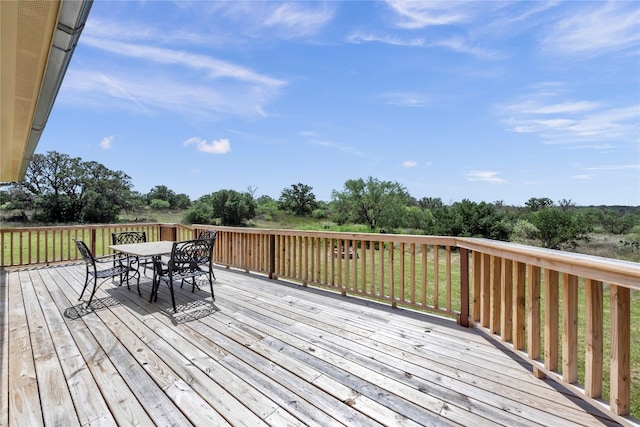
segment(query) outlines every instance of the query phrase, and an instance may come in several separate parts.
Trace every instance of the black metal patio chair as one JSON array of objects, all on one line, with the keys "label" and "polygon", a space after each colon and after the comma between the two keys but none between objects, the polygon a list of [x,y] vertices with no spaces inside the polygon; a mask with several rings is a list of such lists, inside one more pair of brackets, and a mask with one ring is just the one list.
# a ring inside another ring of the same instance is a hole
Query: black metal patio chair
[{"label": "black metal patio chair", "polygon": [[215,240],[217,236],[217,230],[201,230],[198,235],[197,239],[213,239]]},{"label": "black metal patio chair", "polygon": [[171,256],[166,264],[160,260],[154,260],[155,266],[156,277],[154,281],[155,288],[153,292],[153,297],[156,302],[160,281],[164,280],[168,283],[174,312],[176,312],[176,306],[173,286],[175,282],[179,280],[182,286],[185,281],[192,283],[192,293],[197,286],[196,279],[205,276],[209,281],[212,299],[215,300],[213,288],[213,281],[214,277],[211,265],[211,261],[213,250],[214,239],[197,239],[187,241],[174,243],[172,249]]},{"label": "black metal patio chair", "polygon": [[[79,299],[81,300],[90,282],[93,281],[93,288],[86,307],[89,308],[92,300],[99,286],[110,278],[120,277],[120,285],[126,278],[127,287],[129,290],[129,278],[137,276],[138,293],[140,294],[139,282],[140,280],[140,274],[137,269],[133,268],[126,263],[118,262],[114,256],[95,257],[84,241],[74,239],[75,244],[85,263],[86,273],[84,286]],[[98,268],[99,265],[106,265],[108,264],[112,266],[108,268]]]},{"label": "black metal patio chair", "polygon": [[[147,241],[146,235],[146,231],[126,231],[122,232],[112,233],[112,244],[116,245],[121,244],[125,244],[142,243]],[[141,268],[144,270],[148,269],[153,270],[153,257],[140,257],[127,255],[127,261],[130,267],[138,269]]]},{"label": "black metal patio chair", "polygon": [[[198,235],[198,239],[213,239],[212,246],[215,247],[215,244],[217,237],[218,230],[201,230]],[[213,280],[216,280],[216,278],[212,268],[212,256],[205,264],[210,269]]]}]

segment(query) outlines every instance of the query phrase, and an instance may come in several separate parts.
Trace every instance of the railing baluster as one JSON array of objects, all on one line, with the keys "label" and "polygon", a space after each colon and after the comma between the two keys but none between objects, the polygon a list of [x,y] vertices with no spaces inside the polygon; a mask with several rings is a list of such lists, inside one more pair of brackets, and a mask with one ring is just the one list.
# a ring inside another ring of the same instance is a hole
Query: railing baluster
[{"label": "railing baluster", "polygon": [[500,305],[501,299],[500,295],[501,269],[501,258],[493,255],[491,257],[491,264],[490,269],[491,273],[490,292],[490,312],[489,331],[493,334],[500,333]]},{"label": "railing baluster", "polygon": [[611,307],[611,356],[610,377],[611,381],[610,390],[610,404],[612,412],[619,415],[625,415],[629,414],[630,408],[630,383],[631,379],[630,362],[630,289],[625,287],[614,285],[610,285]]},{"label": "railing baluster", "polygon": [[586,303],[585,320],[586,324],[585,343],[586,348],[585,363],[585,395],[592,398],[598,398],[602,396],[603,352],[603,282],[587,279],[585,282],[585,295]]},{"label": "railing baluster", "polygon": [[539,360],[541,352],[541,269],[537,266],[529,265],[528,278],[528,328],[529,332],[528,337],[528,357],[533,360]]},{"label": "railing baluster", "polygon": [[545,269],[544,282],[545,280],[545,293],[544,297],[545,307],[545,329],[544,342],[545,346],[544,357],[544,361],[545,367],[549,370],[554,371],[558,370],[559,345],[558,346],[559,313],[559,274],[556,270]]},{"label": "railing baluster", "polygon": [[502,257],[501,274],[501,288],[500,292],[501,296],[501,301],[500,321],[501,319],[500,329],[502,340],[506,342],[513,342],[513,276],[513,261]]},{"label": "railing baluster", "polygon": [[563,273],[563,296],[562,300],[563,308],[563,332],[562,341],[563,345],[562,358],[562,372],[564,381],[570,383],[575,383],[578,379],[578,365],[577,361],[578,351],[578,276]]},{"label": "railing baluster", "polygon": [[513,329],[513,344],[515,349],[520,350],[525,349],[526,324],[525,322],[526,300],[526,264],[522,262],[516,262],[515,281],[515,291],[513,295],[514,316]]}]

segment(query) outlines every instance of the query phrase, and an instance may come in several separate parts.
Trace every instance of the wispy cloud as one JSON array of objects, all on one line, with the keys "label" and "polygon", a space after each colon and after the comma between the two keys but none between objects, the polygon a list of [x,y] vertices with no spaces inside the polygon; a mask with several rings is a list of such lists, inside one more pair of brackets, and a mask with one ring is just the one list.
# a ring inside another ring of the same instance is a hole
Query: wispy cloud
[{"label": "wispy cloud", "polygon": [[466,176],[468,181],[482,181],[497,184],[501,183],[505,183],[507,181],[497,176],[500,172],[492,171],[483,171],[475,170],[467,173]]},{"label": "wispy cloud", "polygon": [[190,53],[184,51],[151,46],[127,43],[103,39],[97,39],[91,36],[83,38],[83,42],[92,47],[106,51],[119,56],[132,58],[142,61],[148,61],[173,65],[204,72],[208,78],[214,79],[225,78],[230,78],[241,81],[273,87],[279,87],[285,84],[284,81],[259,74],[247,68],[205,55]]},{"label": "wispy cloud", "polygon": [[585,181],[593,179],[597,175],[589,174],[577,174],[579,175],[574,175],[573,178],[578,180]]},{"label": "wispy cloud", "polygon": [[398,16],[397,25],[403,28],[412,29],[423,28],[428,26],[447,25],[469,21],[473,15],[472,11],[476,2],[470,1],[422,1],[400,0],[387,0],[387,4]]},{"label": "wispy cloud", "polygon": [[427,95],[419,93],[400,92],[396,93],[390,93],[382,95],[383,99],[385,99],[388,104],[397,106],[406,107],[422,107],[428,105],[430,101],[429,97]]},{"label": "wispy cloud", "polygon": [[528,100],[500,106],[498,110],[503,116],[509,130],[518,133],[538,134],[545,143],[552,144],[571,144],[575,147],[596,148],[611,147],[608,142],[637,142],[637,136],[640,132],[640,111],[636,105],[622,106],[611,106],[604,102],[581,100],[557,100],[563,94],[560,90],[552,94],[547,93],[545,88],[539,93],[532,93],[522,97]]},{"label": "wispy cloud", "polygon": [[235,1],[231,2],[215,2],[211,8],[211,19],[222,17],[227,21],[240,26],[239,28],[234,28],[235,35],[242,34],[255,40],[256,37],[267,40],[276,38],[283,39],[290,39],[304,37],[315,34],[331,22],[335,13],[335,6],[330,2],[308,2]]},{"label": "wispy cloud", "polygon": [[311,139],[309,142],[309,144],[335,150],[356,156],[364,158],[368,158],[368,156],[363,152],[359,150],[353,146],[335,143],[327,140]]},{"label": "wispy cloud", "polygon": [[400,46],[404,46],[421,47],[425,45],[425,42],[423,38],[403,38],[398,36],[384,35],[379,35],[357,31],[350,34],[347,38],[347,42],[356,44],[363,43],[378,42],[391,45]]},{"label": "wispy cloud", "polygon": [[113,135],[108,137],[104,137],[99,144],[99,145],[103,150],[107,150],[111,148],[112,148],[112,144],[114,139]]},{"label": "wispy cloud", "polygon": [[209,143],[205,140],[198,137],[193,137],[186,140],[183,144],[184,146],[195,145],[197,150],[197,151],[206,153],[211,154],[225,154],[231,151],[230,141],[228,139],[224,138],[218,140],[214,140]]},{"label": "wispy cloud", "polygon": [[277,95],[268,87],[227,82],[223,85],[213,85],[204,81],[189,81],[178,76],[155,74],[149,75],[131,74],[123,70],[118,74],[108,74],[94,70],[69,70],[61,95],[61,101],[72,102],[77,105],[88,105],[99,108],[123,109],[149,115],[158,110],[162,110],[190,117],[213,118],[231,115],[245,117],[263,117],[267,115],[263,108]]},{"label": "wispy cloud", "polygon": [[640,20],[640,9],[635,2],[614,1],[589,3],[582,13],[579,9],[572,8],[571,14],[557,22],[543,40],[542,45],[545,50],[565,54],[579,54],[598,55],[635,48],[637,54],[637,48],[640,43],[640,32],[637,27]]},{"label": "wispy cloud", "polygon": [[437,40],[429,44],[430,46],[447,48],[456,52],[466,54],[482,59],[499,59],[503,57],[503,55],[495,51],[488,50],[471,44],[467,38],[460,36],[456,36],[450,38]]},{"label": "wispy cloud", "polygon": [[408,160],[402,163],[402,167],[408,168],[412,168],[418,165],[418,162],[417,162],[413,160]]},{"label": "wispy cloud", "polygon": [[629,165],[607,165],[592,167],[585,168],[585,170],[593,170],[591,171],[600,170],[616,171],[619,170],[640,169],[640,164],[633,164]]},{"label": "wispy cloud", "polygon": [[289,37],[297,37],[314,34],[332,19],[334,13],[332,8],[327,4],[323,3],[317,4],[313,3],[297,2],[288,2],[290,3],[277,4],[274,9],[269,10],[263,22],[266,27],[282,29],[281,34],[285,34]]}]

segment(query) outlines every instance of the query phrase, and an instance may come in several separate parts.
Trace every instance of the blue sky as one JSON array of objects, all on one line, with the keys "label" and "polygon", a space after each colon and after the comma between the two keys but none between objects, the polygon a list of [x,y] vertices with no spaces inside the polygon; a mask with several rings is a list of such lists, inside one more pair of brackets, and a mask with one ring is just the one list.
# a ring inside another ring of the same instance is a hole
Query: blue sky
[{"label": "blue sky", "polygon": [[606,1],[443,1],[321,2],[111,1],[95,0],[36,153],[58,151],[128,173],[137,192],[145,193],[158,184],[195,198],[226,188],[279,198],[282,190],[300,182],[311,187],[318,200],[330,201],[332,190],[342,191],[346,180],[371,177],[401,183],[414,198],[439,197],[447,204],[466,199],[522,206],[531,196],[570,200],[579,205],[640,205],[640,2]]}]

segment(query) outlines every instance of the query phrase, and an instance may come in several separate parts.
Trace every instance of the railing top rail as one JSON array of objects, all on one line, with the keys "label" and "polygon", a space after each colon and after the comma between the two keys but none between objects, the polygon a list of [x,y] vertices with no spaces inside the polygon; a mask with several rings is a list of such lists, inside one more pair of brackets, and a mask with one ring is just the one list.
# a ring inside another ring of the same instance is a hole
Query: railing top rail
[{"label": "railing top rail", "polygon": [[640,291],[640,263],[549,249],[479,238],[456,238],[457,246],[468,249],[510,259],[540,267],[580,276],[591,279],[619,285]]},{"label": "railing top rail", "polygon": [[193,228],[209,228],[236,233],[259,234],[274,234],[286,236],[296,236],[319,237],[334,239],[352,240],[375,241],[381,241],[399,243],[434,244],[456,246],[456,238],[447,236],[409,235],[401,234],[371,233],[344,232],[312,230],[277,229],[255,228],[244,228],[220,226],[200,225],[194,224]]},{"label": "railing top rail", "polygon": [[4,227],[0,225],[0,232],[6,233],[25,232],[37,230],[41,231],[52,230],[68,230],[94,228],[96,229],[101,228],[114,228],[137,227],[150,227],[164,225],[180,225],[178,224],[169,224],[159,223],[126,223],[104,224],[91,224],[69,225],[56,225],[40,226],[18,227]]}]

